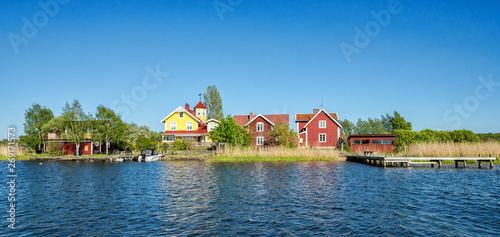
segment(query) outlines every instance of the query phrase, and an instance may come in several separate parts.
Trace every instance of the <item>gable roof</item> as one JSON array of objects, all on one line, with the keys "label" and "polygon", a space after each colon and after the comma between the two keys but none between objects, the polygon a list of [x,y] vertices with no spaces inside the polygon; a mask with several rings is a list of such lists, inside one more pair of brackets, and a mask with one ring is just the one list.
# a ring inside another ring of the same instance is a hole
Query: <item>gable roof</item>
[{"label": "gable roof", "polygon": [[207,109],[207,108],[200,100],[199,102],[194,108],[194,109],[198,108]]},{"label": "gable roof", "polygon": [[[312,121],[313,121],[316,116],[323,112],[324,113],[336,124],[340,127],[338,128],[342,128],[342,125],[337,121],[338,117],[336,116],[337,114],[335,113],[335,117],[337,117],[337,119],[336,119],[332,116],[330,115],[332,114],[327,113],[326,110],[322,109],[317,113],[315,114],[303,128],[306,128],[311,122]],[[297,115],[298,115],[297,113],[296,117],[297,119]],[[306,121],[308,120],[304,120],[302,121]],[[298,119],[297,121],[299,121]]]},{"label": "gable roof", "polygon": [[[296,122],[303,121],[309,121],[317,114],[296,114]],[[329,115],[336,120],[338,120],[338,116],[337,113],[328,113],[328,115]]]},{"label": "gable roof", "polygon": [[248,126],[251,123],[256,119],[259,117],[263,117],[262,118],[273,126],[274,126],[274,123],[272,122],[264,116],[261,114],[259,114],[256,116],[251,120],[242,127],[244,127]]},{"label": "gable roof", "polygon": [[193,118],[199,123],[201,123],[201,120],[198,118],[193,114],[189,111],[188,111],[182,107],[180,106],[172,112],[163,119],[162,118],[161,123],[163,123],[171,116],[175,113],[178,112],[186,112],[183,114],[187,114]]},{"label": "gable roof", "polygon": [[287,114],[282,114],[264,115],[260,114],[255,116],[250,117],[250,115],[237,115],[233,116],[233,120],[239,125],[243,127],[245,127],[252,122],[258,117],[260,116],[261,117],[272,125],[274,126],[276,123],[281,122],[288,126],[289,124],[289,115]]},{"label": "gable roof", "polygon": [[212,119],[207,120],[206,119],[205,124],[207,124],[211,122],[219,123],[221,122],[217,120],[212,118]]}]

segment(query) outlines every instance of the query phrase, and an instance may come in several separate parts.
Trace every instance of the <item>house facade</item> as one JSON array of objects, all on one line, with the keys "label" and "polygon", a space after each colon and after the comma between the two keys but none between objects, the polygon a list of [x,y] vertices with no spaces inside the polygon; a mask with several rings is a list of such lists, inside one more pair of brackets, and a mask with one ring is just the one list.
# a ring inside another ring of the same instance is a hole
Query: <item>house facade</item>
[{"label": "house facade", "polygon": [[80,154],[76,154],[76,144],[69,140],[65,139],[66,133],[62,134],[54,132],[52,133],[48,133],[45,138],[47,150],[50,152],[51,147],[57,147],[58,151],[60,148],[63,152],[62,155],[89,155],[98,154],[105,150],[105,145],[99,144],[99,142],[94,142],[91,138],[90,133],[87,133],[85,139],[80,144],[79,150]]},{"label": "house facade", "polygon": [[341,134],[341,130],[342,126],[338,121],[338,117],[336,113],[329,113],[322,109],[314,109],[312,114],[296,114],[295,120],[296,120],[299,142],[298,147],[329,147],[333,148],[337,147],[339,139]]},{"label": "house facade", "polygon": [[266,146],[271,144],[269,133],[274,127],[278,122],[283,122],[288,128],[289,124],[289,114],[284,114],[262,115],[263,114],[253,115],[253,113],[249,113],[249,115],[237,115],[233,116],[234,121],[239,125],[246,129],[250,136],[251,141],[254,146]]},{"label": "house facade", "polygon": [[190,105],[186,103],[184,107],[180,106],[160,121],[165,124],[165,131],[162,135],[162,141],[166,143],[171,143],[177,139],[191,140],[191,141],[204,143],[211,142],[211,140],[208,133],[218,125],[219,121],[212,119],[206,120],[207,114],[207,107],[200,101],[191,111]]}]

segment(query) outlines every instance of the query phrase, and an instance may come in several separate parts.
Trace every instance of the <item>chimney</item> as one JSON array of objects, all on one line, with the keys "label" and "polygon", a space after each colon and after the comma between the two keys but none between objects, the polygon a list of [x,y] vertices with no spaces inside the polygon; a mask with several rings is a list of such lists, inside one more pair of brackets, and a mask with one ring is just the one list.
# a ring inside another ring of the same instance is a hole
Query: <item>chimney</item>
[{"label": "chimney", "polygon": [[190,111],[190,108],[188,107],[190,107],[188,103],[186,103],[185,106],[185,110]]},{"label": "chimney", "polygon": [[316,114],[320,111],[318,110],[320,109],[316,108],[314,110],[313,108],[313,113]]},{"label": "chimney", "polygon": [[249,114],[249,120],[252,120],[253,118],[253,114],[251,111]]}]

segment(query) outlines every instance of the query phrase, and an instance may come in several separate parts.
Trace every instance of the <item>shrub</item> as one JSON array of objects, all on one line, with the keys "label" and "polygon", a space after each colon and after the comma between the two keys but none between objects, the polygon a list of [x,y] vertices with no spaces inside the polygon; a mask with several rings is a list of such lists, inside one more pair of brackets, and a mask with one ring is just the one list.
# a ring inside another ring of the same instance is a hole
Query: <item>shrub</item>
[{"label": "shrub", "polygon": [[49,154],[52,156],[62,156],[63,152],[64,154],[63,145],[60,143],[51,143],[52,144],[48,145],[49,147]]},{"label": "shrub", "polygon": [[181,139],[176,139],[173,143],[173,149],[176,150],[192,150],[193,146],[192,141]]}]

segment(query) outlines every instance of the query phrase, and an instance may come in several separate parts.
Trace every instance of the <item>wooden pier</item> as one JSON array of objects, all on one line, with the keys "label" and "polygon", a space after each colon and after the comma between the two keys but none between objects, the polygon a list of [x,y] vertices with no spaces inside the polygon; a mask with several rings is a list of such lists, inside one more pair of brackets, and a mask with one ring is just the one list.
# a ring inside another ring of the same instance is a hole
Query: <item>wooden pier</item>
[{"label": "wooden pier", "polygon": [[137,161],[138,159],[138,155],[113,155],[111,156],[56,156],[48,157],[36,156],[32,156],[31,155],[30,160],[41,160],[39,161],[47,160],[68,161],[107,161],[111,162],[132,161]]},{"label": "wooden pier", "polygon": [[460,167],[458,166],[462,163],[461,167],[466,168],[468,161],[478,161],[478,168],[482,168],[483,163],[489,163],[489,167],[493,169],[493,165],[496,158],[491,156],[487,157],[480,157],[482,156],[474,157],[393,157],[375,156],[355,155],[351,155],[346,157],[348,161],[356,162],[371,165],[385,167],[409,167],[413,164],[430,164],[432,168],[436,166],[441,168],[443,164],[443,161],[454,161],[456,169]]}]

